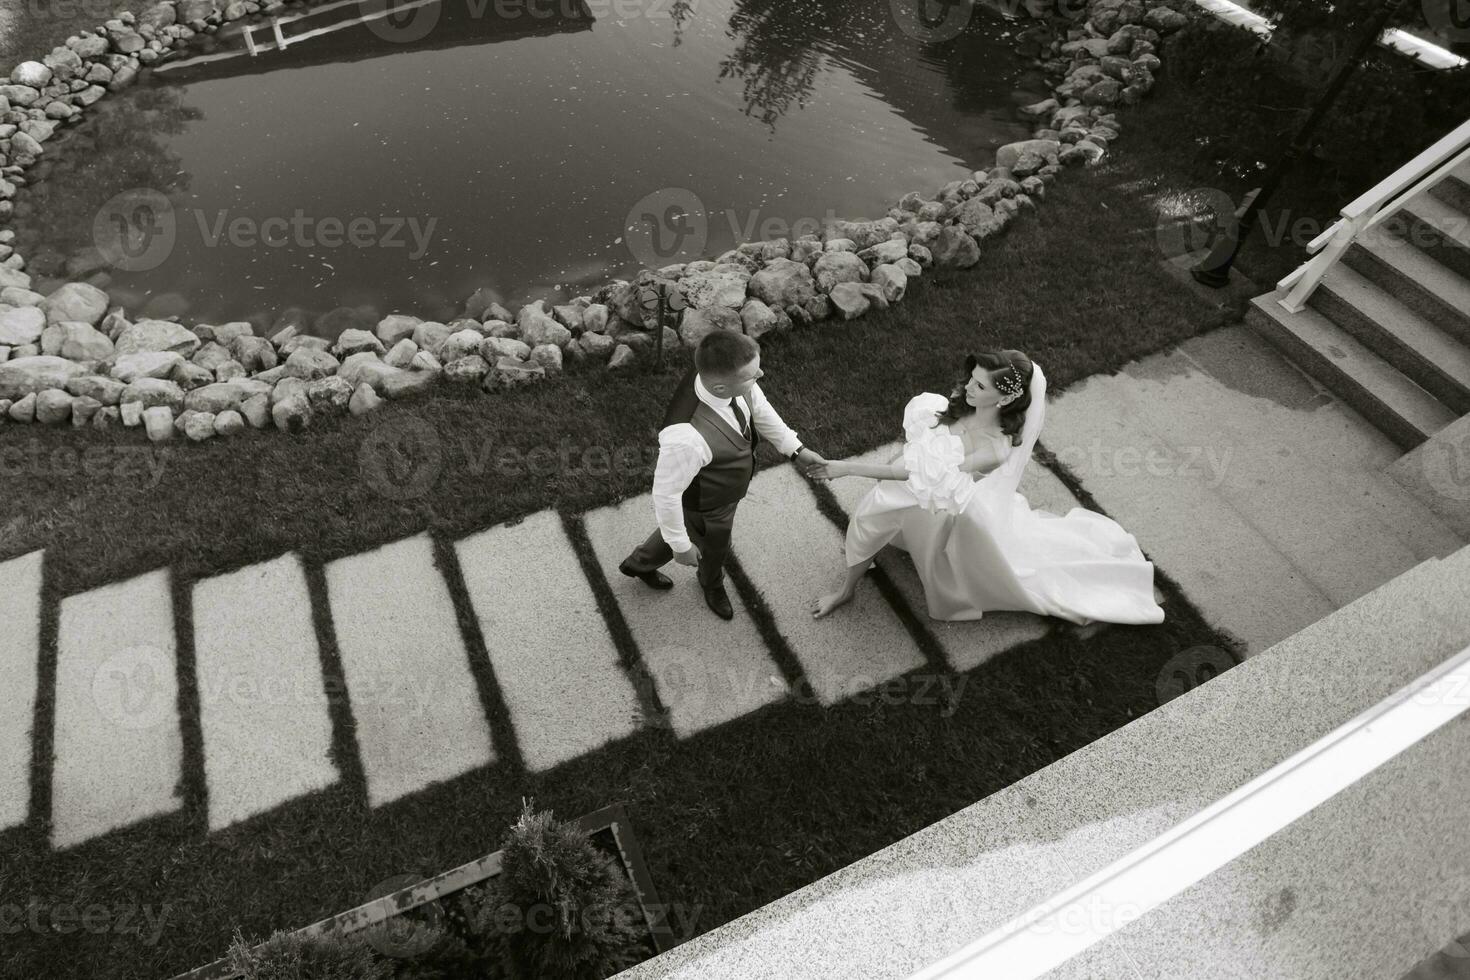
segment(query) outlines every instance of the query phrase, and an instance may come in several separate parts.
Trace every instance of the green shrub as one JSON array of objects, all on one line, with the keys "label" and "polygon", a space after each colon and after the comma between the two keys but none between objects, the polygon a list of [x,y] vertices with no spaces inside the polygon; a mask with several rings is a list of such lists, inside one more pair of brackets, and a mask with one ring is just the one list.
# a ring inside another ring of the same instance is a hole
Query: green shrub
[{"label": "green shrub", "polygon": [[498,950],[510,976],[529,980],[599,980],[636,963],[648,953],[645,928],[635,890],[616,862],[601,851],[575,823],[557,821],[551,812],[535,813],[527,803],[520,817],[502,841],[502,875],[478,890],[469,907],[469,931],[485,944],[480,951],[488,957]]},{"label": "green shrub", "polygon": [[335,935],[307,939],[290,933],[277,932],[259,946],[253,946],[237,931],[228,954],[231,966],[243,980],[391,980],[394,975],[391,965],[381,960],[367,943],[359,937]]}]

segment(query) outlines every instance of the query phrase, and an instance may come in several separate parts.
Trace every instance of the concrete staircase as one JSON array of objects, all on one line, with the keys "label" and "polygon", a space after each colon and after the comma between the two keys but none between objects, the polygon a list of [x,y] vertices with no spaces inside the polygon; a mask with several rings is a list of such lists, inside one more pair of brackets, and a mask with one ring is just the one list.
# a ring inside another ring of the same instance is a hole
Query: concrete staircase
[{"label": "concrete staircase", "polygon": [[1408,451],[1470,411],[1470,160],[1466,160],[1426,192],[1418,194],[1371,231],[1360,237],[1325,275],[1304,309],[1291,314],[1278,303],[1278,291],[1254,298],[1248,307],[1247,320],[1307,373],[1321,381]]}]

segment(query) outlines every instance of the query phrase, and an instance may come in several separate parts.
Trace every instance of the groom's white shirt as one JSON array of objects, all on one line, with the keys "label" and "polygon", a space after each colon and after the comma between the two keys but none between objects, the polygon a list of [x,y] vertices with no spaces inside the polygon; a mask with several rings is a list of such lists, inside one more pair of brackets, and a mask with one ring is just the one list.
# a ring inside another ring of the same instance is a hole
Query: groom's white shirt
[{"label": "groom's white shirt", "polygon": [[[653,482],[652,497],[656,519],[663,539],[676,552],[686,552],[690,546],[683,515],[682,495],[702,468],[710,463],[714,455],[707,442],[691,423],[677,423],[660,430],[659,451]],[[783,455],[789,456],[801,444],[798,435],[779,416],[756,383],[749,392],[753,424],[763,439],[768,441]],[[694,385],[696,396],[737,433],[741,428],[731,407],[732,399],[719,397],[711,393],[697,375]]]}]

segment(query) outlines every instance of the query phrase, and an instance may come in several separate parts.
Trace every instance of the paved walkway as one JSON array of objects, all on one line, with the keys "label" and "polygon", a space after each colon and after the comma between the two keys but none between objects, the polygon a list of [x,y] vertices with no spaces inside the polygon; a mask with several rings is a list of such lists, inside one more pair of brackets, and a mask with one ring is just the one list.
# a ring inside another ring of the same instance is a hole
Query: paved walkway
[{"label": "paved walkway", "polygon": [[[335,649],[370,805],[379,806],[510,756],[534,772],[551,768],[653,724],[559,515],[545,512],[438,547],[422,533],[320,568],[330,609],[314,610],[302,561],[292,553],[198,582],[191,591],[193,637],[175,637],[174,590],[166,568],[61,600],[57,615],[54,756],[48,763],[53,847],[64,848],[179,808],[184,761],[178,685],[192,683],[197,694],[209,825],[221,829],[341,780],[332,753],[334,717],[322,677],[323,648]],[[1244,331],[1229,328],[1078,386],[1054,400],[1043,440],[1214,623],[1262,649],[1428,557],[1449,554],[1463,542],[1379,470],[1398,456],[1387,440]],[[809,601],[833,585],[841,569],[841,528],[821,514],[812,490],[790,466],[759,474],[738,520],[734,553],[768,608],[782,643],[774,651],[737,594],[735,621],[723,624],[705,610],[689,570],[674,567],[675,591],[662,595],[616,573],[616,563],[651,527],[647,496],[583,515],[585,532],[675,736],[683,739],[792,696],[793,683],[804,677],[822,704],[832,704],[910,671],[971,669],[994,655],[1069,624],[1024,614],[997,614],[975,623],[929,623],[914,570],[900,553],[879,559],[900,593],[895,605],[872,587],[827,622],[810,620]],[[0,722],[0,832],[27,821],[33,757],[31,724],[40,683],[41,554],[0,562],[0,671],[8,682]],[[1032,505],[1063,513],[1077,502],[1052,472],[1035,464],[1021,486]],[[516,744],[495,744],[474,662],[482,649]],[[941,649],[942,665],[920,650],[904,619],[924,621]],[[850,510],[868,482],[844,479],[830,488]],[[463,580],[474,624],[456,613],[450,582]],[[180,678],[179,649],[192,649],[193,678]]]}]

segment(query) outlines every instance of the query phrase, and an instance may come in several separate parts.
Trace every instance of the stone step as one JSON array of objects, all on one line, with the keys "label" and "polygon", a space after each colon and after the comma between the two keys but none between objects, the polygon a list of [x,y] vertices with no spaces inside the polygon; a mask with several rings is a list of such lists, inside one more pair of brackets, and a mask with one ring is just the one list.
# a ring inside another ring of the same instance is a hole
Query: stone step
[{"label": "stone step", "polygon": [[1430,192],[1462,213],[1470,214],[1470,158],[1461,162],[1443,179]]},{"label": "stone step", "polygon": [[[943,648],[948,662],[957,671],[966,671],[1011,648],[1047,635],[1055,624],[1043,617],[1023,612],[992,612],[978,621],[948,622],[928,618],[923,586],[908,555],[899,549],[890,547],[881,552],[876,562],[896,585],[911,609],[924,620]],[[1046,477],[1027,472],[1020,490],[1034,506],[1062,514],[1077,503],[1056,477],[1042,467],[1032,466],[1031,470],[1040,469]],[[843,477],[828,484],[844,510],[850,515],[877,481],[860,477]],[[853,458],[862,463],[887,464],[902,448],[902,443],[894,442]]]},{"label": "stone step", "polygon": [[1383,359],[1373,353],[1321,313],[1309,307],[1291,314],[1278,305],[1276,292],[1254,298],[1247,307],[1247,321],[1309,375],[1315,377],[1407,451],[1449,423],[1455,416],[1450,410]]},{"label": "stone step", "polygon": [[490,731],[449,590],[436,565],[433,544],[427,534],[422,534],[330,563],[325,571],[340,659],[371,805],[380,806],[495,761]]},{"label": "stone step", "polygon": [[495,527],[462,540],[455,545],[468,594],[481,628],[494,672],[509,709],[523,758],[531,771],[546,770],[636,731],[642,711],[634,689],[619,660],[619,654],[557,513],[544,510],[515,525]]},{"label": "stone step", "polygon": [[27,820],[33,753],[33,720],[38,689],[40,601],[42,582],[42,552],[37,551],[0,563],[0,639],[0,675],[5,678],[5,705],[0,714],[0,832],[22,824]]},{"label": "stone step", "polygon": [[1470,349],[1351,268],[1339,263],[1327,272],[1311,299],[1311,305],[1368,347],[1457,414],[1470,413]]},{"label": "stone step", "polygon": [[267,811],[301,795],[330,786],[339,776],[331,758],[333,734],[307,584],[298,557],[290,554],[196,583],[192,596],[196,676],[208,798],[209,828],[220,829]]},{"label": "stone step", "polygon": [[1387,467],[1384,472],[1410,492],[1465,540],[1470,540],[1470,414],[1456,420]]},{"label": "stone step", "polygon": [[645,665],[653,678],[675,734],[682,739],[783,699],[787,683],[769,653],[753,619],[734,589],[728,588],[736,618],[726,624],[708,612],[693,570],[671,562],[662,570],[676,582],[673,590],[659,591],[618,571],[618,565],[655,527],[650,497],[645,495],[587,513],[584,519],[588,536]]},{"label": "stone step", "polygon": [[1409,220],[1409,239],[1414,246],[1422,248],[1438,261],[1464,277],[1470,278],[1470,217],[1442,199],[1431,194],[1421,194],[1403,207],[1401,211]]},{"label": "stone step", "polygon": [[800,662],[817,698],[825,705],[832,705],[925,665],[925,659],[897,615],[871,583],[862,583],[853,601],[822,621],[811,618],[814,600],[838,587],[846,570],[841,550],[843,534],[819,511],[804,477],[792,465],[780,465],[759,473],[739,509],[734,528],[734,549],[739,561],[765,599],[777,627]]},{"label": "stone step", "polygon": [[1386,234],[1373,234],[1354,243],[1343,258],[1347,264],[1412,309],[1464,343],[1470,344],[1470,281],[1397,236]]},{"label": "stone step", "polygon": [[176,647],[169,571],[159,570],[61,600],[58,623],[52,818],[52,845],[62,849],[145,819],[175,812],[180,808],[182,741],[177,706]]}]

